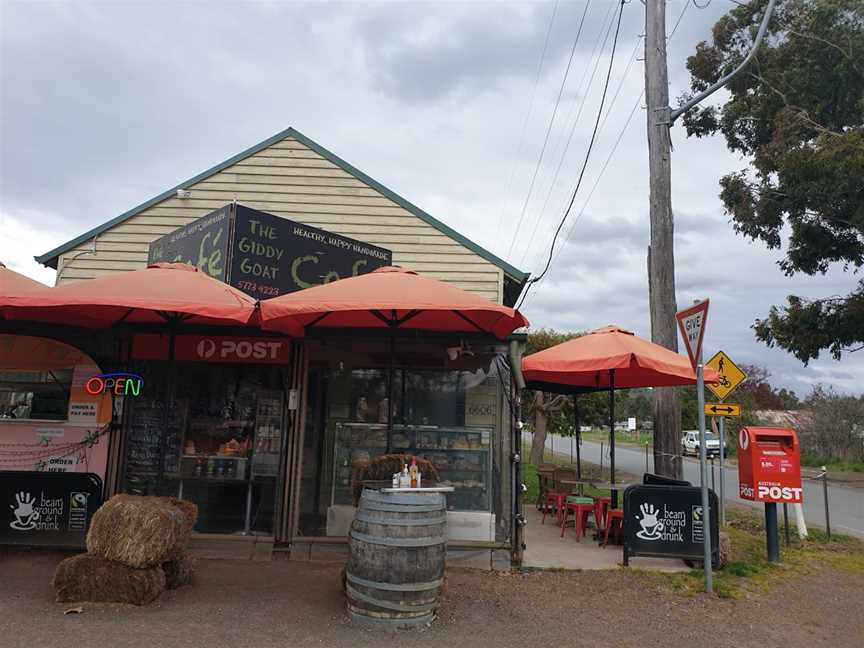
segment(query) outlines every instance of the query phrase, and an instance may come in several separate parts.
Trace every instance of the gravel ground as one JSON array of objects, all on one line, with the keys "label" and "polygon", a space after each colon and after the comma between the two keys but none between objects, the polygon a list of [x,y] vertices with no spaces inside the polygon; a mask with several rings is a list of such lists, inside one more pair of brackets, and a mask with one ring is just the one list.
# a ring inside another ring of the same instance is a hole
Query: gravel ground
[{"label": "gravel ground", "polygon": [[395,632],[351,626],[344,613],[338,565],[280,562],[261,563],[242,561],[200,560],[194,585],[167,594],[150,607],[85,604],[83,613],[64,615],[64,605],[54,603],[50,580],[61,553],[0,553],[0,647],[81,648],[221,646],[341,646],[380,648],[403,641],[417,647],[478,646],[524,647],[577,645],[624,648],[645,646],[799,648],[859,646],[864,632],[864,575],[828,571],[789,579],[770,592],[733,600],[675,594],[659,588],[655,577],[634,571],[590,572],[528,572],[514,575],[450,569],[440,617],[430,628]]}]

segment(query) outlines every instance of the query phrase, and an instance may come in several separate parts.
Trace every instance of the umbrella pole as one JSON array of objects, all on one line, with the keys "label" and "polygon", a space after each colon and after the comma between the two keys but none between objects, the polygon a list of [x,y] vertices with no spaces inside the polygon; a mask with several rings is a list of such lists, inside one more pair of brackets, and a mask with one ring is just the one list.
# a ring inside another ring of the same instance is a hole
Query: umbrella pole
[{"label": "umbrella pole", "polygon": [[613,485],[611,492],[611,502],[612,508],[617,508],[617,490],[614,489],[615,475],[615,432],[614,428],[615,418],[615,402],[614,369],[610,369],[609,373],[610,395],[609,413],[610,419],[610,481]]},{"label": "umbrella pole", "polygon": [[176,320],[172,318],[167,321],[169,334],[168,365],[166,395],[164,404],[163,428],[160,440],[159,451],[159,466],[157,474],[157,495],[162,495],[162,487],[164,479],[164,471],[167,445],[174,404],[174,391],[176,383],[175,345],[176,341]]},{"label": "umbrella pole", "polygon": [[388,394],[387,439],[387,446],[386,450],[389,455],[392,451],[393,421],[394,406],[393,402],[394,388],[393,384],[395,371],[395,332],[391,330],[388,379]]},{"label": "umbrella pole", "polygon": [[581,481],[581,452],[580,448],[581,438],[581,432],[579,411],[578,404],[578,397],[575,393],[573,396],[574,416],[574,432],[576,443],[576,455],[577,475],[577,479]]}]

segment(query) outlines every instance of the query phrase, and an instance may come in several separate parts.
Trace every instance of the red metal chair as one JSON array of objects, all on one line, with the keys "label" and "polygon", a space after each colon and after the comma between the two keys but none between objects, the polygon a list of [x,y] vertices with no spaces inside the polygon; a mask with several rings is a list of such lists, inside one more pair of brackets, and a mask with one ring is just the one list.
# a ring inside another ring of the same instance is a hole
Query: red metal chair
[{"label": "red metal chair", "polygon": [[597,496],[595,499],[595,519],[598,535],[601,532],[605,525],[605,521],[606,513],[610,507],[611,503],[611,497],[607,496]]},{"label": "red metal chair", "polygon": [[541,524],[545,524],[545,518],[549,510],[550,506],[554,508],[556,517],[556,521],[561,519],[564,512],[564,505],[567,495],[567,493],[549,490],[544,494],[542,510],[542,515]]},{"label": "red metal chair", "polygon": [[563,537],[565,532],[565,528],[569,512],[573,511],[574,515],[576,539],[579,543],[582,537],[585,533],[589,515],[596,515],[595,510],[595,502],[587,497],[574,497],[574,501],[566,501],[561,526],[561,537]]},{"label": "red metal chair", "polygon": [[613,530],[614,543],[619,543],[623,522],[623,509],[610,509],[607,513],[606,518],[606,522],[604,534],[604,539],[601,546],[605,547],[608,543],[610,530]]}]

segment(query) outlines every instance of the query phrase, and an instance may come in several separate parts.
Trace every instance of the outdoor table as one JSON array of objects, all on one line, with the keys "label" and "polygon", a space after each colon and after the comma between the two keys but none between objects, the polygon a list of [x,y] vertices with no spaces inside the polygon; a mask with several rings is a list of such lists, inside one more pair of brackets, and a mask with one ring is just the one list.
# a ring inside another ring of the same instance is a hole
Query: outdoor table
[{"label": "outdoor table", "polygon": [[445,494],[454,492],[453,486],[429,486],[417,488],[364,488],[349,534],[349,556],[344,573],[347,608],[353,621],[365,624],[394,627],[432,622],[444,583],[447,536],[447,510]]},{"label": "outdoor table", "polygon": [[569,479],[563,479],[559,481],[562,485],[569,486],[578,486],[579,495],[583,495],[584,487],[586,485],[594,485],[593,481],[582,479],[583,480],[575,479],[577,480]]},{"label": "outdoor table", "polygon": [[615,491],[624,490],[633,484],[628,483],[618,482],[613,483],[609,482],[589,482],[593,487],[599,490],[604,490]]}]

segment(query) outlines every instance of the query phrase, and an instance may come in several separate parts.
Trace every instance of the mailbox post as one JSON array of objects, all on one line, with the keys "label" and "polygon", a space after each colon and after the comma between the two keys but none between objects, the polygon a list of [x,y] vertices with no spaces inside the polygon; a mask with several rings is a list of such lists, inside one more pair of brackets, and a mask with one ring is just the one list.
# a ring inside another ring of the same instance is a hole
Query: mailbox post
[{"label": "mailbox post", "polygon": [[800,448],[795,430],[790,428],[745,427],[740,430],[738,438],[738,450],[739,494],[740,498],[765,503],[765,515],[768,561],[773,562],[779,561],[779,544],[776,503],[803,503],[803,490],[801,485]]}]

